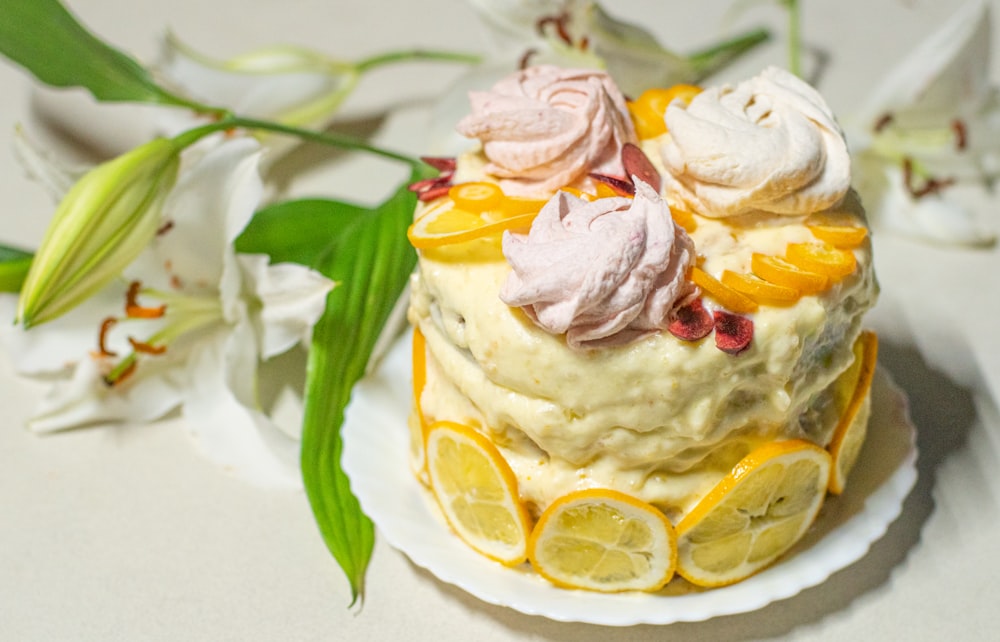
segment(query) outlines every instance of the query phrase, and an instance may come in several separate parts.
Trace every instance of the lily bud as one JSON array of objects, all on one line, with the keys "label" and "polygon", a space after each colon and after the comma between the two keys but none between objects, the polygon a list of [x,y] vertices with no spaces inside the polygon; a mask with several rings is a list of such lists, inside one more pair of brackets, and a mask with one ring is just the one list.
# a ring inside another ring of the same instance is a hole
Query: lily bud
[{"label": "lily bud", "polygon": [[18,321],[27,328],[57,318],[100,290],[120,274],[142,251],[154,237],[159,227],[163,203],[177,178],[181,148],[170,139],[155,139],[93,169],[80,178],[61,201],[36,254],[22,288],[17,311]]}]

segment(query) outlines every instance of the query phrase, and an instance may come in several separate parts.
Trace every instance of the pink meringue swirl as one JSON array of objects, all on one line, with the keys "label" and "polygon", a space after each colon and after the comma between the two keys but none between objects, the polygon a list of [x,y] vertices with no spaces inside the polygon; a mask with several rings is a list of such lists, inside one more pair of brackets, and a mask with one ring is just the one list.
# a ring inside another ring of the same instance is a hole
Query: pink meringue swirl
[{"label": "pink meringue swirl", "polygon": [[481,140],[488,162],[485,170],[501,179],[501,187],[507,194],[521,196],[550,195],[556,190],[586,176],[589,171],[622,176],[620,149],[625,142],[635,142],[636,138],[623,95],[605,72],[583,69],[563,69],[549,64],[528,68],[502,79],[489,92],[470,92],[471,113],[458,123],[457,129],[462,135]]},{"label": "pink meringue swirl", "polygon": [[636,180],[636,198],[612,197],[589,202],[565,192],[558,192],[541,210],[527,235],[507,232],[503,239],[503,252],[512,269],[499,295],[509,306],[519,306],[538,326],[553,334],[565,333],[568,346],[579,349],[626,344],[668,327],[674,309],[687,302],[697,291],[685,277],[694,257],[694,244],[684,230],[673,223],[667,203],[647,184]]}]

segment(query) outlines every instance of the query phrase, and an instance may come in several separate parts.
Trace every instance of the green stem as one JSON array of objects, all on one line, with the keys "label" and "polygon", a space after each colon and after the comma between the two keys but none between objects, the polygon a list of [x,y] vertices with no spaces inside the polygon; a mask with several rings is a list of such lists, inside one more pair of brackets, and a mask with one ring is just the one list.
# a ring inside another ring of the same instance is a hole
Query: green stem
[{"label": "green stem", "polygon": [[375,68],[399,62],[420,61],[424,60],[476,64],[482,60],[480,55],[448,51],[415,49],[389,52],[363,59],[355,63],[354,67],[360,74]]},{"label": "green stem", "polygon": [[799,4],[798,0],[782,0],[788,10],[789,50],[789,71],[800,78],[802,74],[801,63],[801,28],[800,21],[801,17]]},{"label": "green stem", "polygon": [[754,47],[770,39],[771,35],[766,28],[758,28],[700,51],[694,53],[688,56],[688,60],[696,72],[698,80],[705,78]]},{"label": "green stem", "polygon": [[330,132],[320,132],[269,121],[237,116],[230,114],[216,122],[182,132],[172,140],[180,147],[184,148],[213,133],[234,128],[242,128],[266,131],[292,136],[308,141],[346,150],[362,151],[391,160],[405,163],[413,169],[423,168],[423,163],[418,159],[372,145],[352,137]]}]

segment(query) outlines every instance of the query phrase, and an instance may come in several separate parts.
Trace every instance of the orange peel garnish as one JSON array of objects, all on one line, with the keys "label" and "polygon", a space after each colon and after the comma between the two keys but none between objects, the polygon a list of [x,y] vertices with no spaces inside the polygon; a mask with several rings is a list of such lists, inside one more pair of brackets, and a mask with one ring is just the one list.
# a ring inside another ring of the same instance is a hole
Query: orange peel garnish
[{"label": "orange peel garnish", "polygon": [[733,312],[745,314],[755,312],[759,307],[756,301],[742,293],[726,285],[700,268],[694,266],[691,271],[691,280],[707,295],[711,297],[724,307]]},{"label": "orange peel garnish", "polygon": [[804,270],[824,274],[833,280],[837,280],[850,274],[856,269],[857,261],[852,251],[837,248],[827,243],[792,243],[787,246],[785,258],[788,262]]}]

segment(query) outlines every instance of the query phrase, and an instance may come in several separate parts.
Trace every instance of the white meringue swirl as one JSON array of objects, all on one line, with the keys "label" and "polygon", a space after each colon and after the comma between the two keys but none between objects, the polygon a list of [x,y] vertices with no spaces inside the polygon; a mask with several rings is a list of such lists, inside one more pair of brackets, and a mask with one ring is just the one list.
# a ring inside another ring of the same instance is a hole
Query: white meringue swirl
[{"label": "white meringue swirl", "polygon": [[612,197],[589,202],[561,191],[543,207],[527,235],[505,232],[502,250],[512,268],[499,296],[509,306],[520,306],[537,325],[553,334],[565,333],[568,346],[579,349],[625,344],[669,326],[672,311],[690,299],[696,289],[685,277],[695,255],[693,242],[683,229],[674,224],[667,203],[647,184],[636,180],[636,198]]},{"label": "white meringue swirl", "polygon": [[779,68],[769,67],[757,76],[733,86],[713,87],[699,94],[686,107],[677,100],[668,107],[664,117],[671,137],[660,150],[667,172],[665,191],[699,213],[711,217],[720,218],[761,211],[785,215],[797,215],[826,209],[839,203],[850,187],[850,161],[843,133],[830,109],[818,92],[797,77]]},{"label": "white meringue swirl", "polygon": [[457,129],[462,135],[481,140],[488,161],[487,172],[501,178],[501,186],[506,194],[522,196],[549,196],[556,190],[585,177],[590,171],[622,176],[620,151],[625,142],[635,142],[636,136],[621,92],[605,72],[586,69],[563,69],[549,64],[528,68],[504,78],[488,92],[470,92],[471,113],[458,123]]}]

